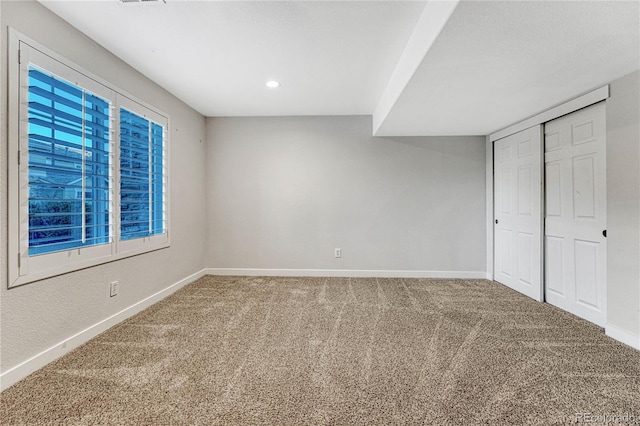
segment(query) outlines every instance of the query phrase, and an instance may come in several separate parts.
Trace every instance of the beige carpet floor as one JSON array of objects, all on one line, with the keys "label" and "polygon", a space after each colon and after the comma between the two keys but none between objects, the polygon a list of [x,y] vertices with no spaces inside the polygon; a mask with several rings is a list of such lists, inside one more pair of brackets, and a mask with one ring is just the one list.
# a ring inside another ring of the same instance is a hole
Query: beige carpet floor
[{"label": "beige carpet floor", "polygon": [[601,329],[547,304],[537,303],[494,282],[479,280],[205,277],[108,331],[0,394],[0,424],[129,424],[133,425],[228,424],[318,425],[413,424],[564,424],[577,422],[577,412],[640,419],[640,353],[605,336]]}]

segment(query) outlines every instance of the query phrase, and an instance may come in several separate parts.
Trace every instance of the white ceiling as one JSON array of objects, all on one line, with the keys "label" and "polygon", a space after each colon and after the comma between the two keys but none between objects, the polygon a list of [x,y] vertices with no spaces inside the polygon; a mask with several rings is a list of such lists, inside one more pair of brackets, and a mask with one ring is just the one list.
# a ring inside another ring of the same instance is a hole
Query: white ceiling
[{"label": "white ceiling", "polygon": [[[206,116],[325,115],[371,114],[420,15],[425,2],[248,1],[191,1],[181,0],[144,4],[123,4],[117,0],[101,1],[41,1],[44,5],[116,55]],[[276,90],[266,88],[265,81],[275,79],[282,85]]]},{"label": "white ceiling", "polygon": [[602,1],[548,1],[465,1],[460,3],[390,112],[377,130],[376,135],[420,135],[489,134],[598,87],[640,68],[640,2]]},{"label": "white ceiling", "polygon": [[[374,115],[374,132],[378,135],[419,135],[488,134],[640,68],[639,1],[570,2],[566,1],[479,1],[447,2],[389,1],[209,1],[169,0],[165,3],[124,5],[117,0],[72,2],[40,0],[46,7],[206,116],[341,115]],[[264,83],[271,78],[283,83],[279,89],[267,89]]]}]

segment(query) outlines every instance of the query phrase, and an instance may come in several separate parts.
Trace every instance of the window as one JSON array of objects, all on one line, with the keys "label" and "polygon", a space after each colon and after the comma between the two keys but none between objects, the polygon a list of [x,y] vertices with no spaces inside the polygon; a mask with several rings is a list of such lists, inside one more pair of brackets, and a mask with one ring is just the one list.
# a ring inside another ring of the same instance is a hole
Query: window
[{"label": "window", "polygon": [[10,260],[9,287],[169,246],[167,187],[167,139],[168,117],[122,92],[12,30],[10,36],[10,79],[9,137],[11,158],[9,174],[10,232],[10,257],[15,253],[15,263]]}]

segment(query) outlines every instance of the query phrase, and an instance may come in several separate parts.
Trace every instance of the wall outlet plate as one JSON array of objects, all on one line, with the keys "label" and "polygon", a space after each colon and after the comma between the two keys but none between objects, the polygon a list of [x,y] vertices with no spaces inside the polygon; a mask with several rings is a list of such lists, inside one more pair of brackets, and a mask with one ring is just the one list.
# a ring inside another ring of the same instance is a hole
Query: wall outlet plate
[{"label": "wall outlet plate", "polygon": [[119,282],[118,281],[114,281],[110,283],[110,297],[113,297],[118,295],[119,286]]},{"label": "wall outlet plate", "polygon": [[334,250],[334,254],[335,258],[340,258],[342,257],[342,253],[341,248],[335,248]]}]

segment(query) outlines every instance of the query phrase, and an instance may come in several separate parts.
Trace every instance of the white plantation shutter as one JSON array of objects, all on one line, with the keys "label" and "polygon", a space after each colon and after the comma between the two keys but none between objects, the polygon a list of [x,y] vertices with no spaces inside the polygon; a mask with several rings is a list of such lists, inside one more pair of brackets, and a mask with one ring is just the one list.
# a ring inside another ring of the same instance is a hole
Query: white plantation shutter
[{"label": "white plantation shutter", "polygon": [[118,248],[124,252],[150,246],[168,244],[168,145],[167,140],[168,118],[139,103],[121,96],[118,100],[118,136],[119,196],[118,200],[119,222],[119,231]]},{"label": "white plantation shutter", "polygon": [[19,285],[60,274],[169,246],[168,181],[168,117],[129,96],[125,95],[34,42],[10,29],[10,59],[15,60],[15,68],[9,67],[9,141],[9,155],[14,161],[9,163],[9,287]]},{"label": "white plantation shutter", "polygon": [[113,119],[115,92],[25,43],[20,43],[18,105],[19,141],[18,145],[19,159],[17,179],[19,205],[17,243],[19,250],[17,270],[12,277],[14,282],[30,281],[66,271],[73,266],[108,257],[114,253],[114,217],[113,213],[114,183],[114,127]]},{"label": "white plantation shutter", "polygon": [[30,65],[28,91],[28,175],[29,197],[28,220],[29,224],[28,243],[30,256],[112,242],[112,225],[111,210],[113,177],[111,171],[113,144],[111,138],[111,124],[112,107],[109,101],[92,94],[77,86]]},{"label": "white plantation shutter", "polygon": [[124,108],[120,108],[120,240],[127,240],[165,233],[165,188],[164,181],[165,171],[164,166],[166,159],[164,135],[165,131],[162,125]]}]

